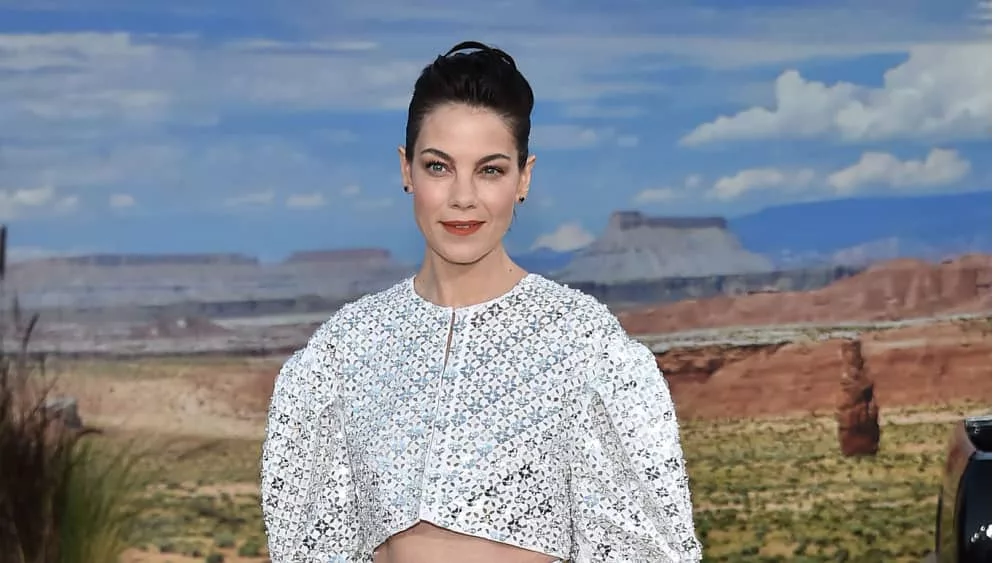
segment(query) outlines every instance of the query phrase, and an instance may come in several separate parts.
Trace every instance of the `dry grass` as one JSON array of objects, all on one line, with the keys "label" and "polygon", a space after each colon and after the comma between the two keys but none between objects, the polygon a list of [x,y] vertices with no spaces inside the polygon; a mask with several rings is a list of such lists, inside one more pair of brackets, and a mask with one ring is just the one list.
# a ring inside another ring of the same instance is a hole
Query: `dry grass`
[{"label": "dry grass", "polygon": [[686,426],[684,434],[698,527],[706,548],[705,561],[918,561],[932,549],[937,489],[944,461],[944,446],[954,423],[959,417],[991,410],[988,404],[966,404],[884,412],[881,452],[875,458],[847,459],[840,457],[832,417],[760,421],[703,422]]},{"label": "dry grass", "polygon": [[0,321],[4,333],[13,332],[15,341],[6,340],[0,348],[0,561],[7,563],[100,563],[117,560],[132,540],[136,523],[135,514],[141,510],[141,489],[136,488],[134,461],[128,448],[108,448],[89,439],[84,432],[67,425],[59,413],[47,406],[53,380],[46,377],[40,360],[27,354],[26,350],[37,316],[22,321],[15,306],[13,317]]},{"label": "dry grass", "polygon": [[[142,461],[145,468],[155,471],[170,468],[166,478],[147,483],[145,504],[149,507],[142,516],[142,531],[127,559],[131,561],[204,561],[216,554],[223,556],[226,561],[266,561],[266,545],[259,504],[259,490],[258,486],[260,442],[255,440],[235,439],[204,440],[197,438],[154,438]],[[125,436],[116,434],[112,439],[120,439]]]},{"label": "dry grass", "polygon": [[[691,423],[683,428],[699,533],[705,543],[705,561],[918,561],[932,547],[937,486],[943,460],[943,447],[952,423],[961,416],[990,410],[988,405],[965,405],[889,411],[884,416],[882,452],[874,459],[843,459],[838,452],[831,417]],[[169,468],[169,479],[147,484],[147,504],[154,507],[142,515],[143,533],[129,561],[204,561],[215,552],[229,561],[259,561],[251,553],[265,554],[257,485],[260,444],[259,440],[177,438],[154,443],[142,463]]]}]

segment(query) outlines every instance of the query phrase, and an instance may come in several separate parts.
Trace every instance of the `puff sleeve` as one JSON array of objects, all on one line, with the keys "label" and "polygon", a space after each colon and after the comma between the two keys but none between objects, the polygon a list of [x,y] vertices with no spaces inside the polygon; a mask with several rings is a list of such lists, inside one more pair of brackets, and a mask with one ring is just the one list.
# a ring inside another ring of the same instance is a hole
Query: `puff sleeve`
[{"label": "puff sleeve", "polygon": [[[268,412],[261,462],[261,502],[270,560],[276,563],[288,563],[323,556],[324,560],[348,563],[372,560],[357,553],[360,543],[357,521],[356,496],[343,433],[337,415],[328,415],[315,398],[325,393],[318,393],[316,387],[327,384],[330,378],[322,369],[315,346],[311,343],[287,359],[277,376]],[[322,474],[316,474],[319,467],[323,468]]]},{"label": "puff sleeve", "polygon": [[617,324],[610,336],[595,344],[595,367],[588,377],[584,415],[576,427],[576,462],[571,465],[571,493],[573,497],[573,563],[619,562],[640,563],[692,562],[702,560],[702,546],[696,535],[688,481],[677,420],[670,392],[650,349],[631,339]]}]

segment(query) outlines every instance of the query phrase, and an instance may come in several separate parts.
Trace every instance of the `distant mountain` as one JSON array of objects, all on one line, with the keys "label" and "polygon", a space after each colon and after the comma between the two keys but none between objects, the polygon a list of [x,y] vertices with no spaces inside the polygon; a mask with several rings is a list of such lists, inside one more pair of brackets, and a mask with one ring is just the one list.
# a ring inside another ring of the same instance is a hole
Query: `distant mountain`
[{"label": "distant mountain", "polygon": [[738,239],[727,229],[727,221],[720,217],[650,217],[635,211],[617,211],[612,214],[604,231],[593,243],[581,250],[557,276],[563,282],[609,284],[623,283],[670,278],[683,278],[769,272],[775,268],[766,257],[745,250]]},{"label": "distant mountain", "polygon": [[992,193],[986,191],[960,194],[900,197],[854,198],[769,207],[753,214],[732,218],[728,226],[748,250],[766,255],[779,267],[797,267],[827,263],[862,264],[873,261],[901,257],[912,257],[936,260],[951,255],[973,252],[991,253],[992,213]]},{"label": "distant mountain", "polygon": [[[989,191],[946,195],[862,198],[852,198],[775,206],[747,215],[734,217],[728,220],[728,231],[747,251],[764,256],[778,269],[810,267],[830,265],[865,266],[876,261],[905,257],[921,258],[936,261],[949,256],[970,253],[991,253],[992,215],[991,211],[992,195]],[[570,252],[560,252],[544,249],[516,256],[515,260],[528,270],[552,275],[568,267],[576,257],[594,250],[586,248]]]}]

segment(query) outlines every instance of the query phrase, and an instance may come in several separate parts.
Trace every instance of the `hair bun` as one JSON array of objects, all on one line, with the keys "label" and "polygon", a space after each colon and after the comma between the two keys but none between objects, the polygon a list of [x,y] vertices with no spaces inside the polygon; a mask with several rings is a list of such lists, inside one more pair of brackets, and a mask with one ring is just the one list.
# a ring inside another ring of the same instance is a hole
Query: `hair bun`
[{"label": "hair bun", "polygon": [[452,47],[442,58],[446,58],[461,51],[472,50],[485,53],[496,57],[516,69],[516,65],[514,59],[509,54],[504,51],[477,41],[464,41]]}]

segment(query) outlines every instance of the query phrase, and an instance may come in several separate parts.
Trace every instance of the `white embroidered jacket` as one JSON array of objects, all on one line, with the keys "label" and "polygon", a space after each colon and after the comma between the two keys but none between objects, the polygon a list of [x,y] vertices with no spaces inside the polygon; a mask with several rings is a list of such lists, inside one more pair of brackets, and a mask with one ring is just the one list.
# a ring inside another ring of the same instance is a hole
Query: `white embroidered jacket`
[{"label": "white embroidered jacket", "polygon": [[701,546],[694,529],[687,477],[671,395],[650,350],[628,337],[615,317],[596,299],[532,273],[499,299],[463,308],[445,308],[428,302],[414,292],[412,278],[342,307],[282,367],[273,392],[262,456],[262,506],[272,562],[369,562],[374,549],[389,537],[423,520],[457,532],[530,549],[572,562],[663,563],[701,561]]}]

